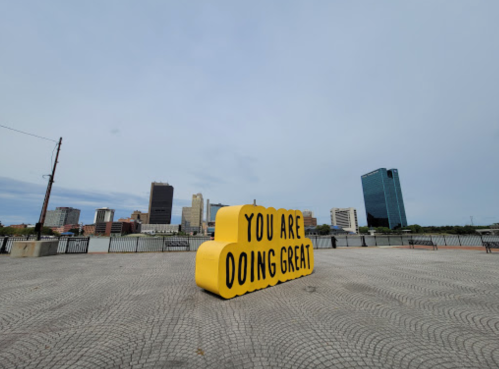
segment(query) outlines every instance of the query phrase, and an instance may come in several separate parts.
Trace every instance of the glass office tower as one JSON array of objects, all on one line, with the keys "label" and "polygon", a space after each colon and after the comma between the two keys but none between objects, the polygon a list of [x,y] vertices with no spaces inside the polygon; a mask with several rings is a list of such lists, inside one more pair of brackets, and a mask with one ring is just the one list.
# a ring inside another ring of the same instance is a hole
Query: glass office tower
[{"label": "glass office tower", "polygon": [[407,226],[407,222],[399,178],[398,169],[392,169],[388,170],[385,168],[381,168],[361,176],[367,219],[368,227],[386,227],[393,229]]},{"label": "glass office tower", "polygon": [[210,204],[210,219],[207,219],[207,221],[211,222],[215,222],[216,220],[216,215],[219,209],[228,205],[218,204]]}]

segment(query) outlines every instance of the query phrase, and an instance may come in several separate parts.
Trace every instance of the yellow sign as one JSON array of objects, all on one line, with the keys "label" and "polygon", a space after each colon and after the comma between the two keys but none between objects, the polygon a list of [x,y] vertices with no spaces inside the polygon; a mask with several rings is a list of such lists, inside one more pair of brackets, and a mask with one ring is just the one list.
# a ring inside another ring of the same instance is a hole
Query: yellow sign
[{"label": "yellow sign", "polygon": [[204,242],[197,251],[195,277],[198,286],[227,299],[250,292],[303,276],[311,274],[314,268],[313,246],[311,240],[305,237],[303,216],[301,211],[267,208],[251,205],[224,207],[219,209],[216,216],[216,227],[215,240]]}]

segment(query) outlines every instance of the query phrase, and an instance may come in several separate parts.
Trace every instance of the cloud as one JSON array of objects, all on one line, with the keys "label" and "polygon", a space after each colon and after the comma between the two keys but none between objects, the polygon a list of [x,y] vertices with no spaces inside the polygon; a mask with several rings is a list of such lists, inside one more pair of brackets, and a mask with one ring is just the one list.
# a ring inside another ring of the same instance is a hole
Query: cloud
[{"label": "cloud", "polygon": [[[74,190],[58,187],[54,184],[48,209],[52,210],[60,206],[70,206],[81,210],[80,221],[86,224],[92,223],[96,208],[107,207],[115,209],[115,219],[123,217],[129,217],[134,210],[148,212],[148,197],[119,192],[105,192]],[[6,224],[14,222],[34,224],[38,221],[43,202],[46,187],[4,177],[0,177],[0,221]],[[174,199],[172,211],[172,224],[180,224],[182,206],[191,206],[191,200]]]},{"label": "cloud", "polygon": [[[125,216],[135,207],[146,210],[149,185],[154,180],[169,181],[175,188],[175,199],[184,199],[189,206],[191,195],[200,191],[205,199],[233,205],[257,202],[266,206],[314,210],[319,223],[329,223],[329,208],[355,206],[361,224],[366,222],[360,176],[379,167],[399,168],[408,221],[425,225],[460,224],[470,215],[480,219],[496,215],[498,173],[499,157],[494,151],[499,111],[494,97],[499,95],[499,50],[489,45],[496,45],[498,2],[473,3],[463,0],[442,3],[424,2],[396,2],[360,5],[354,2],[317,2],[310,6],[298,1],[287,1],[285,13],[281,6],[259,1],[240,3],[149,2],[144,6],[125,0],[119,6],[104,4],[97,10],[87,3],[73,4],[3,2],[0,6],[1,31],[13,36],[1,39],[0,94],[3,120],[17,129],[52,138],[63,137],[52,204],[83,206],[92,219],[93,207],[112,206]],[[41,176],[50,172],[53,143],[5,130],[0,131],[1,175],[24,183],[20,188],[1,189],[0,206],[2,217],[25,212],[28,219],[36,219],[42,199],[29,197],[44,193],[47,181]]]}]

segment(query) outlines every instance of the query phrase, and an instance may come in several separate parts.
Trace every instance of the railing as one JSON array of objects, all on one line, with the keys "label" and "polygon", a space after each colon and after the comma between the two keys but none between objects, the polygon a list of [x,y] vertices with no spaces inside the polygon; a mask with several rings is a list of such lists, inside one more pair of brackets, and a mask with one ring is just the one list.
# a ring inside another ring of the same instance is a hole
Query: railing
[{"label": "railing", "polygon": [[499,242],[499,236],[493,235],[404,235],[377,235],[375,236],[341,235],[317,236],[307,235],[312,242],[315,249],[338,247],[378,246],[400,246],[409,245],[409,241],[413,240],[430,241],[440,246],[483,246],[483,242]]},{"label": "railing", "polygon": [[[483,247],[483,242],[499,242],[499,236],[491,235],[383,235],[370,236],[346,235],[322,236],[306,235],[312,242],[314,249],[326,249],[338,247],[381,246],[404,246],[409,244],[411,240],[430,241],[439,246],[472,246]],[[202,242],[209,241],[211,237],[197,236],[168,236],[164,237],[110,237],[108,252],[113,253],[163,252],[174,251],[197,251]],[[59,237],[58,253],[88,253],[89,238],[73,237]],[[0,254],[9,254],[14,241],[36,240],[36,236],[14,237],[0,237]],[[41,237],[45,239],[52,239],[49,237]]]},{"label": "railing", "polygon": [[[71,254],[88,253],[89,238],[85,237],[61,237],[57,239],[59,240],[57,253],[61,254],[64,253]],[[10,254],[12,247],[14,242],[19,241],[25,241],[36,240],[37,236],[35,235],[28,235],[30,236],[18,237],[4,237],[0,236],[0,254]],[[51,239],[56,240],[57,238],[50,237],[46,236],[42,236],[42,239]]]},{"label": "railing", "polygon": [[114,237],[110,238],[109,248],[108,253],[128,253],[151,252],[186,251],[196,251],[203,242],[210,240],[210,237],[205,237],[175,236],[169,236],[165,237]]}]

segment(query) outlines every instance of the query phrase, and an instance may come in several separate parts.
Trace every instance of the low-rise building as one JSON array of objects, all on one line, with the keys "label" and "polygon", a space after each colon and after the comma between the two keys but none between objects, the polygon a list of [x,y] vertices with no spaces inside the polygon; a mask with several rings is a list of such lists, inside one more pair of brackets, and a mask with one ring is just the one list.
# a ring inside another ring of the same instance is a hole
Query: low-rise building
[{"label": "low-rise building", "polygon": [[121,222],[99,222],[95,224],[95,235],[105,236],[118,235],[123,235],[133,233],[135,233],[136,223],[132,222],[131,223]]},{"label": "low-rise building", "polygon": [[131,219],[141,222],[143,224],[149,224],[149,213],[144,213],[138,210],[135,210],[131,215]]},{"label": "low-rise building", "polygon": [[11,228],[24,229],[29,227],[27,225],[23,223],[24,224],[12,225],[8,226]]},{"label": "low-rise building", "polygon": [[304,226],[313,227],[317,226],[317,219],[313,217],[305,217],[304,215]]},{"label": "low-rise building", "polygon": [[305,210],[301,213],[303,214],[304,226],[307,227],[313,227],[317,226],[317,219],[312,215],[314,215],[312,211],[310,210]]},{"label": "low-rise building", "polygon": [[141,227],[141,233],[158,233],[167,234],[178,233],[180,229],[180,225],[168,224],[142,224]]},{"label": "low-rise building", "polygon": [[92,225],[87,225],[83,226],[83,232],[85,236],[94,235],[95,233],[95,224],[90,224]]},{"label": "low-rise building", "polygon": [[51,227],[52,231],[62,234],[63,233],[68,232],[72,229],[79,229],[80,225],[78,224],[68,224],[61,227]]}]

